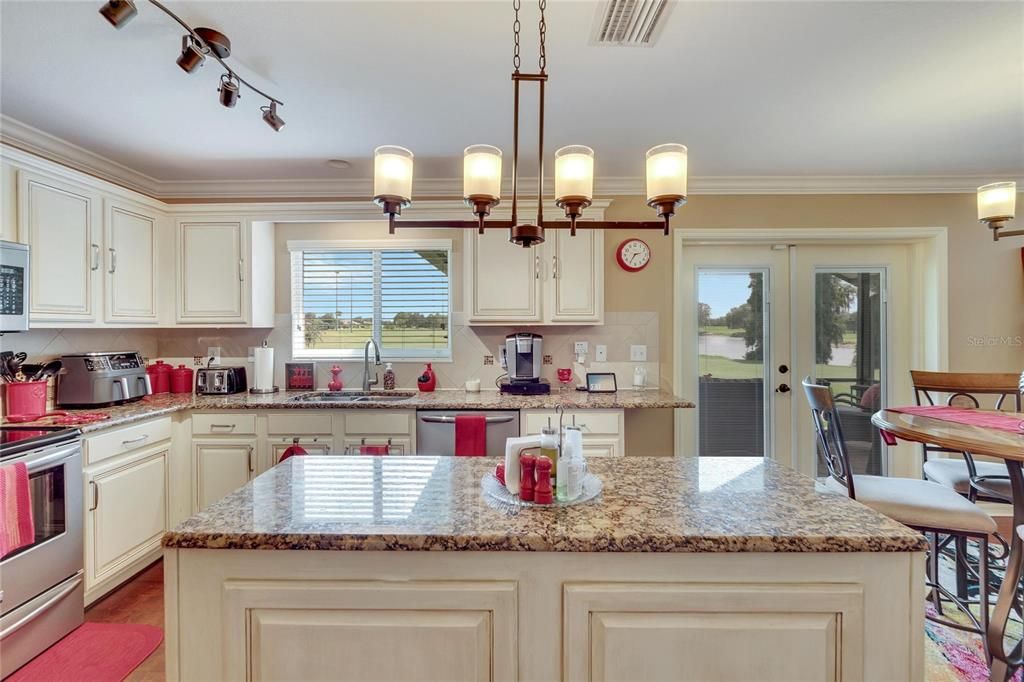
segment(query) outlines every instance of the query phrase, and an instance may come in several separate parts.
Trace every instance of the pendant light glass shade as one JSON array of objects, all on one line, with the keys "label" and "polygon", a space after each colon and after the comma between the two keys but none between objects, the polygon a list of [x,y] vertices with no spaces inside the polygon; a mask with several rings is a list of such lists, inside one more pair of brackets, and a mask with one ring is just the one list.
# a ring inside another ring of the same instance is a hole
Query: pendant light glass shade
[{"label": "pendant light glass shade", "polygon": [[671,200],[684,200],[687,195],[687,148],[680,144],[664,144],[651,148],[646,155],[646,182],[648,203]]},{"label": "pendant light glass shade", "polygon": [[408,149],[397,146],[382,146],[375,149],[374,154],[374,192],[375,198],[386,198],[406,203],[411,202],[411,194],[413,171],[413,153]]},{"label": "pendant light glass shade", "polygon": [[982,186],[977,189],[977,205],[979,221],[1008,220],[1015,216],[1016,192],[1016,182],[998,182]]},{"label": "pendant light glass shade", "polygon": [[580,145],[573,145],[560,148],[555,153],[555,191],[556,203],[561,203],[567,200],[584,200],[589,202],[593,196],[594,168],[594,152],[591,148]]},{"label": "pendant light glass shade", "polygon": [[475,201],[484,200],[497,204],[501,194],[502,168],[502,151],[494,146],[480,144],[467,147],[464,151],[464,197],[467,201],[471,200]]}]

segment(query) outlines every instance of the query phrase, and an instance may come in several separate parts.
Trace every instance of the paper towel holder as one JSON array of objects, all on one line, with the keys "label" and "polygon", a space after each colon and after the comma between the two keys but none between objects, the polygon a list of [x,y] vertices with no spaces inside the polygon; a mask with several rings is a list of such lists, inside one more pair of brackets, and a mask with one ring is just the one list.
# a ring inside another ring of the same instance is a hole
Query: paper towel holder
[{"label": "paper towel holder", "polygon": [[[249,394],[270,394],[279,392],[279,387],[273,385],[268,388],[258,388],[256,385],[257,383],[254,377],[253,387],[249,389]],[[264,340],[261,347],[265,349],[269,347],[267,340]],[[274,366],[272,362],[270,366]]]}]

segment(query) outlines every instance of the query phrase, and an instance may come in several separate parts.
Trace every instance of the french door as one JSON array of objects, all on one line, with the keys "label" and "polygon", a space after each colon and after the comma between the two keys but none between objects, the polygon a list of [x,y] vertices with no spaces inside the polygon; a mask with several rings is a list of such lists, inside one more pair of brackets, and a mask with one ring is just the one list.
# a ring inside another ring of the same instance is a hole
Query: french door
[{"label": "french door", "polygon": [[684,456],[768,456],[813,476],[822,472],[801,382],[805,376],[829,383],[839,404],[855,473],[886,474],[889,468],[888,452],[870,423],[870,417],[890,396],[893,377],[907,376],[912,319],[908,313],[907,280],[910,253],[907,245],[866,246],[842,244],[818,245],[764,245],[684,245],[681,262],[678,333],[681,395],[696,397],[697,409],[680,411],[678,440]]}]

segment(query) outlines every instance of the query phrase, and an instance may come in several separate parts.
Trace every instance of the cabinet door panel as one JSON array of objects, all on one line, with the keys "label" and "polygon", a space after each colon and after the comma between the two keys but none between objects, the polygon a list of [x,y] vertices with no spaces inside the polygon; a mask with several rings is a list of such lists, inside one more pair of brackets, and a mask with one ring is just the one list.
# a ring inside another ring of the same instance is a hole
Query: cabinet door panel
[{"label": "cabinet door panel", "polygon": [[251,441],[193,441],[193,457],[196,479],[195,492],[196,496],[195,507],[198,512],[246,484],[255,470],[255,443]]},{"label": "cabinet door panel", "polygon": [[106,320],[113,322],[157,322],[156,267],[155,251],[157,238],[157,217],[108,201],[107,211],[106,240],[107,303]]},{"label": "cabinet door panel", "polygon": [[19,173],[19,214],[20,238],[31,245],[30,308],[32,319],[41,320],[94,321],[96,312],[94,304],[96,277],[100,267],[100,249],[96,227],[97,200],[94,195],[75,186],[28,173]]},{"label": "cabinet door panel", "polygon": [[[311,456],[320,456],[334,454],[333,441],[331,438],[316,438],[300,438],[298,445],[301,447]],[[277,442],[271,442],[271,458],[269,463],[271,467],[279,463],[281,457],[287,449],[293,445],[292,439],[284,438]]]},{"label": "cabinet door panel", "polygon": [[178,320],[202,323],[223,322],[244,322],[243,291],[244,270],[242,225],[238,222],[187,222],[179,224]]},{"label": "cabinet door panel", "polygon": [[389,446],[389,455],[403,455],[412,454],[412,443],[411,439],[407,437],[391,436],[367,436],[356,438],[345,438],[344,443],[343,454],[350,455],[359,455],[361,446]]},{"label": "cabinet door panel", "polygon": [[546,282],[547,296],[547,320],[551,322],[603,322],[603,234],[596,230],[581,230],[574,238],[567,230],[552,230],[551,245],[548,250],[551,254],[551,278]]},{"label": "cabinet door panel", "polygon": [[474,232],[466,235],[467,253],[467,275],[465,284],[468,304],[467,311],[470,322],[541,322],[540,287],[540,248],[523,249],[509,243],[504,230],[487,230],[483,236]]},{"label": "cabinet door panel", "polygon": [[162,450],[128,465],[90,476],[92,495],[86,499],[93,506],[87,518],[87,531],[91,556],[87,562],[87,587],[91,587],[147,552],[159,547],[162,534],[167,528],[166,472],[168,451]]}]

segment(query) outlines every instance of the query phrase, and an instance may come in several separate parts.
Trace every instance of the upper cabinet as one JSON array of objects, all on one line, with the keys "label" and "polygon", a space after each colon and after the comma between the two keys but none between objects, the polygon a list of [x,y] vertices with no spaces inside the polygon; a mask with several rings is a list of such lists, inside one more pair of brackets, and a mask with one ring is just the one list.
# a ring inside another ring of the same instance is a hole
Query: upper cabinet
[{"label": "upper cabinet", "polygon": [[580,230],[574,238],[562,229],[547,231],[547,241],[538,247],[522,248],[508,242],[506,232],[502,230],[489,230],[483,235],[467,231],[466,238],[465,296],[468,323],[482,325],[535,324],[601,324],[604,317],[603,236],[596,230]]},{"label": "upper cabinet", "polygon": [[18,240],[30,244],[30,321],[95,322],[98,314],[97,293],[101,285],[100,276],[101,261],[100,196],[86,187],[38,174],[23,171],[18,174]]},{"label": "upper cabinet", "polygon": [[112,322],[133,322],[151,324],[158,323],[157,294],[157,273],[158,267],[156,255],[159,238],[157,216],[143,207],[126,202],[108,199],[105,203],[105,240],[106,320]]},{"label": "upper cabinet", "polygon": [[249,221],[242,218],[235,219],[219,217],[215,219],[194,218],[177,220],[177,253],[176,320],[182,324],[273,326],[274,305],[273,294],[274,265],[272,224]]}]

